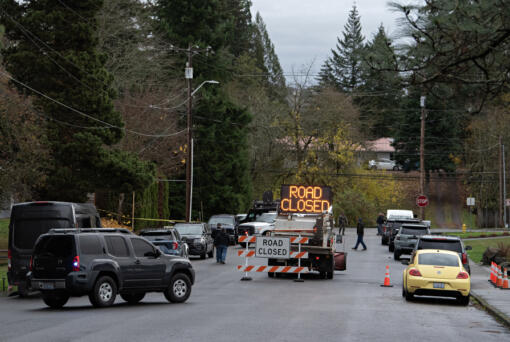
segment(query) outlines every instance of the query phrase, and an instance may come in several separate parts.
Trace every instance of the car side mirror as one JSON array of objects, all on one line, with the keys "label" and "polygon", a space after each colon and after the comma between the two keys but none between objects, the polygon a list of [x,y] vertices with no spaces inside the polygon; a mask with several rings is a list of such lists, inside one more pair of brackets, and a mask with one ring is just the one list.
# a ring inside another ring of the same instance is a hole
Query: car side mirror
[{"label": "car side mirror", "polygon": [[402,263],[401,264],[405,265],[409,265],[409,261],[408,260],[404,260],[400,262]]},{"label": "car side mirror", "polygon": [[469,245],[465,247],[465,250],[472,250],[472,246],[469,246]]}]

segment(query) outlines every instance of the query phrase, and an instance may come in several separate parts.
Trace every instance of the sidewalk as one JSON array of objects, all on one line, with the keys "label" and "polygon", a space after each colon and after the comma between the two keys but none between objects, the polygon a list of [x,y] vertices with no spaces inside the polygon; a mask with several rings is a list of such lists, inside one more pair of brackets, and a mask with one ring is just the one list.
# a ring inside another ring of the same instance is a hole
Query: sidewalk
[{"label": "sidewalk", "polygon": [[505,324],[510,328],[510,290],[502,290],[495,287],[488,281],[490,273],[490,268],[487,266],[482,266],[470,260],[471,276],[471,295],[490,313],[496,316]]}]

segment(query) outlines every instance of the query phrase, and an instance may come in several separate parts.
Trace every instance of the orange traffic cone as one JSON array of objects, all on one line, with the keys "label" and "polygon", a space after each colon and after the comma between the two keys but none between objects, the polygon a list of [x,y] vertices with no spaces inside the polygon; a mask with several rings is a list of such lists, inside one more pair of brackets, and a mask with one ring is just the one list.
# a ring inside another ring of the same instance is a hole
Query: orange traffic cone
[{"label": "orange traffic cone", "polygon": [[498,276],[496,286],[497,287],[501,288],[502,286],[503,281],[502,278],[501,266],[498,265]]},{"label": "orange traffic cone", "polygon": [[509,286],[507,272],[507,268],[504,268],[503,277],[502,289],[507,290],[509,290],[510,289]]},{"label": "orange traffic cone", "polygon": [[389,269],[389,265],[386,266],[386,271],[384,280],[384,284],[380,285],[382,287],[392,287],[394,286],[390,284]]},{"label": "orange traffic cone", "polygon": [[494,284],[496,283],[495,276],[495,263],[493,262],[491,262],[491,266],[489,282],[492,282],[490,283]]}]

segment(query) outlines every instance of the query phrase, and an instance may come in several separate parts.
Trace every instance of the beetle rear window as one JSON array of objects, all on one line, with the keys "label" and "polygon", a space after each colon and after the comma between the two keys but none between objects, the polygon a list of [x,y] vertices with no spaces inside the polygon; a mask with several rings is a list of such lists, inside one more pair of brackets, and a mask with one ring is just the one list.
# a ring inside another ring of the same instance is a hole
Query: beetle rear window
[{"label": "beetle rear window", "polygon": [[418,264],[423,265],[446,266],[459,266],[459,257],[456,255],[447,254],[433,253],[424,253],[419,255]]}]

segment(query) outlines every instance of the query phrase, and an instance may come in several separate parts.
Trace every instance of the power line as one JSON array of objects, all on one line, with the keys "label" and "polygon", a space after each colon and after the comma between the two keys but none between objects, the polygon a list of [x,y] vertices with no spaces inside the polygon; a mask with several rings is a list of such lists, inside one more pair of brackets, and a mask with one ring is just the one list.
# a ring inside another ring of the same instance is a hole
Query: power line
[{"label": "power line", "polygon": [[103,128],[113,128],[125,131],[134,134],[142,136],[151,137],[165,137],[177,135],[182,133],[187,130],[184,130],[170,134],[164,134],[166,135],[158,134],[148,134],[140,132],[135,131],[127,128],[114,125],[96,118],[92,116],[74,108],[67,105],[37,90],[18,80],[7,74],[1,71],[0,72],[3,76],[8,78],[22,86],[45,98],[82,116],[86,117],[90,119],[108,126]]}]

